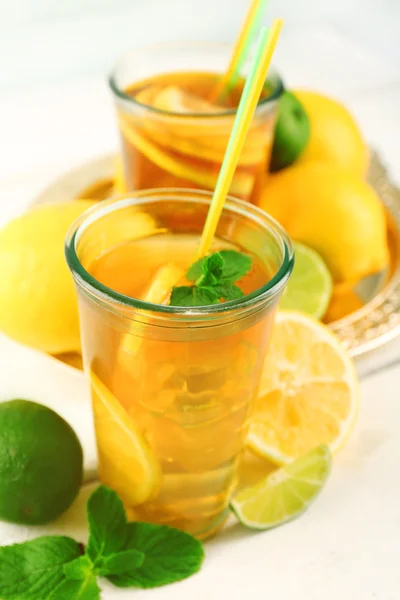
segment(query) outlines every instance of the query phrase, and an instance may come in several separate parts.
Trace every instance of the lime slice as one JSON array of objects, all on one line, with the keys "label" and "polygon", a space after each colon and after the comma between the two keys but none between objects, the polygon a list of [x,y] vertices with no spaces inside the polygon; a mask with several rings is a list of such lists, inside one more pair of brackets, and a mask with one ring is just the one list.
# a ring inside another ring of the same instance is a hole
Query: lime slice
[{"label": "lime slice", "polygon": [[297,242],[294,243],[295,255],[295,263],[292,275],[289,281],[281,301],[280,308],[304,312],[318,319],[323,317],[328,307],[332,294],[333,287],[331,274],[323,260],[317,252]]},{"label": "lime slice", "polygon": [[304,456],[274,472],[253,487],[245,488],[237,493],[231,505],[232,509],[241,523],[250,529],[266,530],[279,526],[295,518],[304,512],[317,496],[323,487],[330,473],[331,455],[328,446],[321,445]]}]

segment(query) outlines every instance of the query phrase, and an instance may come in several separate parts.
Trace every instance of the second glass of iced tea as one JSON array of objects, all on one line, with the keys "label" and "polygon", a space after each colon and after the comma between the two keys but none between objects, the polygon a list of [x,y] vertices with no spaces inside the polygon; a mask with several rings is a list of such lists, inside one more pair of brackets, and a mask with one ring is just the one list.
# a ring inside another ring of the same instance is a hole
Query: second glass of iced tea
[{"label": "second glass of iced tea", "polygon": [[277,302],[292,269],[293,257],[290,241],[279,225],[259,209],[235,199],[227,199],[211,251],[235,249],[252,257],[251,270],[237,283],[245,295],[240,299],[208,306],[181,307],[151,303],[144,300],[165,265],[174,265],[184,273],[192,263],[212,196],[206,192],[187,190],[147,190],[128,198],[103,202],[86,213],[75,225],[67,241],[66,256],[78,288],[84,364],[90,377],[101,480],[119,493],[131,518],[176,526],[202,538],[216,531],[227,517],[230,498],[235,488],[238,464],[244,444],[253,401],[256,395]]},{"label": "second glass of iced tea", "polygon": [[[230,46],[221,44],[177,43],[159,45],[139,50],[128,55],[120,61],[110,78],[110,84],[115,98],[121,139],[125,181],[128,191],[164,187],[182,187],[214,190],[244,84],[244,78],[238,79],[227,94],[218,94],[219,80],[227,68],[231,52]],[[271,75],[266,82],[262,95],[246,140],[230,191],[233,196],[256,203],[261,190],[268,167],[279,100],[283,87],[279,76]]]}]

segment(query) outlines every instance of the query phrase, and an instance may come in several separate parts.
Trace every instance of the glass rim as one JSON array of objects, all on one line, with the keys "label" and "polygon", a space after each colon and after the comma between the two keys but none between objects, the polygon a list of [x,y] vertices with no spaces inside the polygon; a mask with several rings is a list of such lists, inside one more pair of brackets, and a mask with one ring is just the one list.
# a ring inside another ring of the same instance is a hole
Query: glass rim
[{"label": "glass rim", "polygon": [[[213,119],[231,117],[236,114],[238,108],[228,109],[215,113],[189,112],[182,113],[160,109],[145,103],[140,102],[125,92],[117,83],[117,72],[121,64],[129,57],[139,55],[143,52],[166,48],[181,48],[185,46],[195,48],[201,46],[209,48],[227,49],[232,47],[227,43],[186,41],[188,42],[164,42],[145,46],[122,55],[112,70],[108,78],[109,86],[116,97],[139,108],[147,110],[155,114],[185,119],[196,118]],[[273,82],[273,89],[270,95],[259,101],[256,109],[256,113],[261,109],[273,103],[280,97],[284,90],[283,81],[274,69],[270,69],[268,76]]]},{"label": "glass rim", "polygon": [[74,278],[83,283],[83,287],[90,290],[93,295],[107,301],[111,300],[124,307],[128,307],[143,311],[167,315],[178,315],[190,317],[204,317],[223,314],[236,309],[249,308],[276,295],[287,280],[292,270],[294,262],[294,252],[292,243],[288,235],[279,223],[262,210],[247,202],[228,196],[223,211],[230,210],[237,215],[246,217],[251,216],[253,221],[272,232],[275,238],[279,238],[283,246],[283,257],[279,268],[271,279],[258,289],[238,299],[217,304],[193,307],[187,307],[156,304],[148,302],[122,294],[103,284],[90,274],[82,264],[78,256],[77,245],[81,237],[89,226],[101,218],[112,212],[131,206],[139,206],[151,203],[160,202],[162,195],[167,193],[171,195],[173,201],[182,202],[188,202],[188,197],[174,197],[174,195],[187,194],[190,200],[208,206],[213,194],[209,191],[186,188],[157,188],[133,192],[121,198],[111,198],[94,205],[88,209],[73,223],[68,232],[65,242],[65,258]]}]

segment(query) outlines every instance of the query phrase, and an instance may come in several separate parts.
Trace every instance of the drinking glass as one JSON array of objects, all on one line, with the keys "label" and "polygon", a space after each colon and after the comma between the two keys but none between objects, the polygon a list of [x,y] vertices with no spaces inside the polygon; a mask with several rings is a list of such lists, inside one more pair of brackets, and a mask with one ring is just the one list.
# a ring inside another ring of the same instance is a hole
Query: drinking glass
[{"label": "drinking glass", "polygon": [[[129,87],[140,82],[155,89],[166,84],[169,74],[183,73],[192,77],[192,87],[194,75],[207,73],[222,74],[227,68],[231,52],[230,45],[205,43],[172,43],[153,46],[135,51],[122,58],[111,75],[109,81],[114,96],[121,141],[124,172],[126,186],[128,191],[165,187],[179,187],[214,190],[237,109],[228,108],[212,113],[204,112],[200,103],[195,112],[180,112],[175,104],[165,104],[165,100],[155,106],[149,94],[135,97],[129,93]],[[233,196],[256,203],[259,198],[267,172],[271,152],[279,98],[283,90],[282,82],[277,74],[271,74],[266,83],[266,95],[260,100],[246,139],[230,190]]]},{"label": "drinking glass", "polygon": [[[237,300],[208,306],[185,307],[153,304],[113,289],[110,282],[123,286],[131,281],[149,279],[147,260],[155,260],[160,266],[166,263],[168,252],[183,253],[186,247],[188,265],[192,260],[192,251],[200,238],[211,199],[211,193],[197,190],[153,189],[99,203],[83,215],[73,226],[66,242],[66,258],[75,280],[78,294],[84,366],[91,381],[94,418],[98,450],[100,480],[119,494],[131,518],[175,526],[199,537],[209,536],[219,528],[227,517],[229,504],[236,485],[238,463],[244,447],[253,401],[256,396],[277,303],[292,270],[293,252],[290,240],[279,224],[258,208],[234,198],[227,198],[215,237],[220,243],[247,253],[261,264],[265,277],[262,285]],[[106,282],[93,265],[111,249],[118,249],[114,257],[106,260],[109,278]],[[137,228],[139,215],[156,224],[156,230],[140,237]]]}]

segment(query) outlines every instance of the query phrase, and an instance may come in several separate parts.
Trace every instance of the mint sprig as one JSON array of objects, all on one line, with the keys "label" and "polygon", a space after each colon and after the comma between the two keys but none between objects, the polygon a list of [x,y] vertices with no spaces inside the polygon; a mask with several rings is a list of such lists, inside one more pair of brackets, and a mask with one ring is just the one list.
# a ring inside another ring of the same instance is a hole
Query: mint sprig
[{"label": "mint sprig", "polygon": [[199,541],[182,531],[164,526],[136,522],[128,524],[129,539],[127,545],[142,552],[144,556],[143,564],[137,569],[107,577],[113,584],[119,587],[131,587],[152,588],[168,584],[185,579],[199,570],[204,557],[203,549]]},{"label": "mint sprig", "polygon": [[175,582],[187,578],[199,570],[204,558],[204,551],[200,542],[186,533],[169,527],[142,523],[128,523],[121,500],[115,492],[101,485],[90,497],[87,506],[89,525],[89,540],[86,550],[73,539],[60,536],[50,536],[10,546],[0,547],[0,599],[5,600],[100,600],[100,592],[97,577],[105,577],[118,587],[130,587],[151,588]]},{"label": "mint sprig", "polygon": [[48,600],[100,600],[100,591],[95,574],[91,573],[86,575],[84,579],[80,580],[64,579],[48,598]]},{"label": "mint sprig", "polygon": [[143,553],[133,548],[116,553],[99,559],[95,571],[100,576],[104,576],[117,575],[131,572],[139,567],[143,564],[145,557]]},{"label": "mint sprig", "polygon": [[80,555],[80,548],[78,543],[71,538],[60,536],[45,536],[20,544],[0,547],[0,597],[4,600],[42,600],[47,599],[52,591],[64,578],[63,568],[64,564],[74,560]]},{"label": "mint sprig", "polygon": [[91,574],[93,569],[93,564],[88,555],[86,554],[64,565],[63,570],[64,574],[67,579],[76,580],[83,580],[87,576]]},{"label": "mint sprig", "polygon": [[250,256],[234,250],[221,250],[197,261],[187,270],[186,277],[188,281],[193,281],[193,286],[186,286],[174,287],[171,292],[170,305],[177,306],[200,306],[217,304],[222,300],[229,301],[243,297],[243,292],[235,283],[247,274],[251,267],[252,261]]},{"label": "mint sprig", "polygon": [[104,486],[101,486],[90,495],[87,505],[87,513],[89,525],[89,539],[86,552],[95,566],[98,560],[102,558],[118,552],[124,548],[127,537],[126,525],[127,521],[125,511],[121,500],[114,491]]}]

